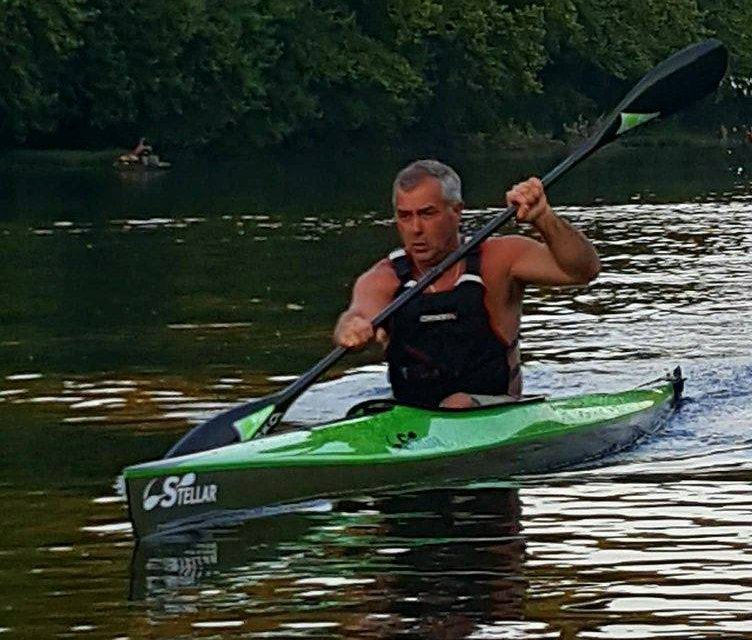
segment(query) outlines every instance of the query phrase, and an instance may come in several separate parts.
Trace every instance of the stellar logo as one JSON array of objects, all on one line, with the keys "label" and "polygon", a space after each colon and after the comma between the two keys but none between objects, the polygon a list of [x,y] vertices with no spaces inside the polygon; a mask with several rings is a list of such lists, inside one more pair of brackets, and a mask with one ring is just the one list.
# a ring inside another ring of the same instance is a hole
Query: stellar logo
[{"label": "stellar logo", "polygon": [[[217,484],[196,484],[197,475],[191,472],[181,476],[169,476],[165,478],[156,478],[149,482],[143,492],[143,507],[144,511],[150,511],[157,507],[164,508],[170,508],[174,506],[188,506],[217,502]],[[157,487],[162,488],[159,493]]]}]

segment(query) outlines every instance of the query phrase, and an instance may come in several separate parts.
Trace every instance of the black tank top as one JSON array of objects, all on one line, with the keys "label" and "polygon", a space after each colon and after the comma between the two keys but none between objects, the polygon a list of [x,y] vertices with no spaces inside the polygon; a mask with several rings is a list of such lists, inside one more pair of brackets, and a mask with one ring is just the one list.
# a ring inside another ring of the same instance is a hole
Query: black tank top
[{"label": "black tank top", "polygon": [[[480,252],[476,249],[467,255],[465,271],[450,291],[421,294],[393,314],[389,328],[390,339],[386,354],[391,384],[395,398],[401,402],[435,407],[446,397],[457,392],[488,395],[508,394],[510,382],[516,372],[510,372],[508,360],[509,350],[515,348],[516,342],[508,346],[492,331],[484,301],[485,286],[480,275]],[[401,284],[394,297],[415,284],[412,274],[412,261],[401,248],[389,254],[390,262]]]}]

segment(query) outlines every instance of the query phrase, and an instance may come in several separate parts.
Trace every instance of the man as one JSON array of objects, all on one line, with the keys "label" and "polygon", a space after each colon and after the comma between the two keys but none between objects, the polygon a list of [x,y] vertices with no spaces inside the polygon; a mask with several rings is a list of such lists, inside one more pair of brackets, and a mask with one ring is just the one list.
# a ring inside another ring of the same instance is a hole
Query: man
[{"label": "man", "polygon": [[583,285],[596,278],[601,264],[589,239],[552,211],[540,180],[533,177],[513,187],[506,195],[508,204],[517,205],[517,221],[531,225],[541,235],[543,243],[516,234],[488,239],[465,259],[447,271],[422,293],[393,315],[389,325],[374,332],[371,321],[391,300],[460,246],[460,223],[463,206],[460,178],[453,169],[435,160],[419,160],[402,169],[393,183],[393,201],[397,227],[403,246],[357,278],[350,306],[340,317],[334,330],[334,341],[341,346],[358,349],[375,339],[385,345],[390,379],[396,400],[409,403],[456,408],[475,407],[489,400],[487,396],[518,396],[522,390],[518,341],[523,293],[527,284],[552,285]]},{"label": "man", "polygon": [[148,160],[153,151],[152,147],[146,139],[142,137],[139,140],[138,144],[129,152],[128,156],[132,158],[136,162],[140,162],[143,164],[148,164]]},{"label": "man", "polygon": [[116,164],[130,165],[139,164],[147,165],[154,161],[151,159],[157,157],[152,155],[153,151],[152,147],[146,139],[142,137],[139,140],[137,144],[132,150],[125,154],[120,155],[117,160]]}]

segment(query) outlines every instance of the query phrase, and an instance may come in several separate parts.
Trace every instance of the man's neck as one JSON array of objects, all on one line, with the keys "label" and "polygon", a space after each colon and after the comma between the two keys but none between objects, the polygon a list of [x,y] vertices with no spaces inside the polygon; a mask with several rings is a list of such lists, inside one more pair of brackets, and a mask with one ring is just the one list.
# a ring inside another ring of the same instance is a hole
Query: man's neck
[{"label": "man's neck", "polygon": [[410,256],[416,267],[422,272],[426,272],[440,263],[448,256],[457,250],[460,246],[459,235],[455,244],[454,244],[447,250],[435,257],[429,262],[421,261],[414,256]]}]

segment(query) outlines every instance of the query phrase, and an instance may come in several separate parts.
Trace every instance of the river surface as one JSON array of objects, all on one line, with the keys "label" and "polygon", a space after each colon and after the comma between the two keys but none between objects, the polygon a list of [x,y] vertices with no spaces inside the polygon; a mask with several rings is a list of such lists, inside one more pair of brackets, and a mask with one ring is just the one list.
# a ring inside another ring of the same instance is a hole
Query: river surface
[{"label": "river surface", "polygon": [[[624,388],[655,378],[679,363],[687,376],[686,401],[661,432],[631,450],[561,473],[443,489],[369,494],[314,502],[306,507],[150,546],[135,544],[117,481],[123,466],[159,457],[188,426],[237,401],[266,394],[309,367],[330,349],[330,330],[357,274],[397,244],[388,209],[390,177],[408,157],[322,157],[212,164],[180,162],[168,173],[118,175],[107,169],[0,164],[0,595],[0,638],[620,638],[752,638],[752,190],[750,157],[718,148],[644,148],[607,150],[581,166],[550,193],[559,211],[592,238],[603,259],[602,275],[589,288],[528,290],[522,333],[526,392],[563,394]],[[351,404],[387,389],[377,352],[365,352],[346,360],[293,408],[291,419],[312,423],[338,416]],[[449,157],[467,178],[468,230],[489,219],[507,185],[524,175],[550,168],[556,157]]]}]

